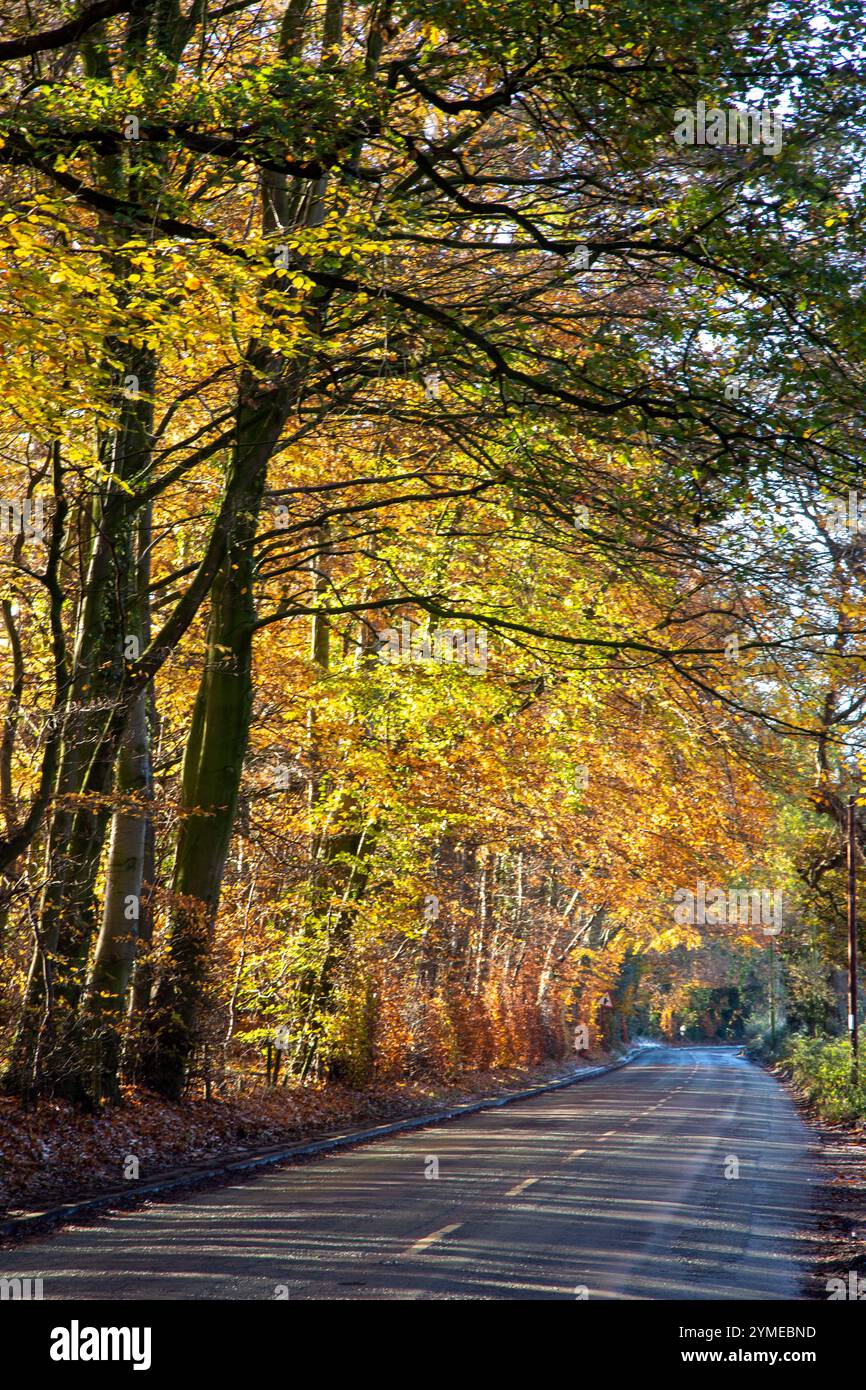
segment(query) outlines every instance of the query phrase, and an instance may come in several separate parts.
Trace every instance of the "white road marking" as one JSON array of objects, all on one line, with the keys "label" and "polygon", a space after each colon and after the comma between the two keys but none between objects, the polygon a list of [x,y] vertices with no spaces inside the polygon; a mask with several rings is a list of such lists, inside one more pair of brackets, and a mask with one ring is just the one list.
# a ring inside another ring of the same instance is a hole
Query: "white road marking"
[{"label": "white road marking", "polygon": [[508,1197],[516,1196],[538,1181],[538,1178],[534,1177],[526,1179],[519,1183],[505,1194]]},{"label": "white road marking", "polygon": [[461,1222],[447,1225],[431,1233],[415,1242],[402,1252],[403,1255],[407,1255],[420,1252],[452,1232],[460,1228],[463,1223]]}]

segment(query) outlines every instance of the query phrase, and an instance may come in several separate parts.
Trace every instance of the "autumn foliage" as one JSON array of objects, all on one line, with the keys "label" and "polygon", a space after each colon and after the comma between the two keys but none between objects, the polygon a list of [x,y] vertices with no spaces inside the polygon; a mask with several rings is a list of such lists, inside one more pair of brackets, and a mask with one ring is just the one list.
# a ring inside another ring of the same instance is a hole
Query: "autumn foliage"
[{"label": "autumn foliage", "polygon": [[[678,7],[592,6],[592,15],[506,0],[396,6],[267,0],[206,9],[147,1],[56,35],[47,5],[16,6],[2,64],[0,267],[0,443],[3,473],[0,792],[0,1037],[6,1093],[94,1108],[149,1089],[167,1098],[233,1096],[256,1088],[450,1083],[468,1072],[531,1067],[618,1048],[643,1031],[676,1038],[698,991],[742,986],[766,937],[759,924],[678,922],[673,894],[700,881],[734,887],[802,879],[787,804],[803,807],[815,776],[804,748],[818,746],[817,813],[840,819],[831,781],[862,611],[862,559],[828,542],[820,501],[849,478],[858,445],[843,354],[857,358],[844,289],[786,223],[808,169],[824,178],[808,121],[781,158],[676,147],[670,113],[702,92]],[[705,52],[732,101],[741,94],[740,53],[755,7],[701,5]],[[766,40],[780,62],[815,56],[816,35],[796,13]],[[767,389],[751,398],[728,389],[744,360]],[[788,507],[788,523],[767,520],[772,499]],[[836,97],[812,90],[814,114]]]}]

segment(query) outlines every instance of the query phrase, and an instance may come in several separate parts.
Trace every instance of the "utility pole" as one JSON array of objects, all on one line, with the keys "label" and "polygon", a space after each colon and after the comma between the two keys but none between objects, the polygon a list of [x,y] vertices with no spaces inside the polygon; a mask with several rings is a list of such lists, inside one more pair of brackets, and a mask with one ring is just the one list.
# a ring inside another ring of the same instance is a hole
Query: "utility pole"
[{"label": "utility pole", "polygon": [[774,937],[769,938],[769,988],[771,1035],[771,1052],[775,1054],[776,1042],[776,1015],[775,992],[775,944]]},{"label": "utility pole", "polygon": [[856,897],[856,795],[850,794],[848,804],[847,829],[847,871],[848,941],[848,1026],[851,1044],[852,1080],[856,1084],[858,1076],[858,992],[857,969],[857,920]]}]

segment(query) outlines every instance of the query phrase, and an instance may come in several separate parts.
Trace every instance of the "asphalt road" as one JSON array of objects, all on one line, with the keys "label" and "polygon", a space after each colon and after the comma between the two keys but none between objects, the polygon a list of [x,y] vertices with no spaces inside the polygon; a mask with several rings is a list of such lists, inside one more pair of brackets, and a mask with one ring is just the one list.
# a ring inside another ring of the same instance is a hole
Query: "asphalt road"
[{"label": "asphalt road", "polygon": [[0,1253],[0,1274],[43,1277],[45,1299],[573,1299],[793,1299],[801,1296],[801,1259],[810,1228],[810,1136],[784,1092],[769,1075],[726,1048],[659,1049],[646,1052],[625,1069],[530,1100],[269,1173],[165,1205],[146,1207]]}]

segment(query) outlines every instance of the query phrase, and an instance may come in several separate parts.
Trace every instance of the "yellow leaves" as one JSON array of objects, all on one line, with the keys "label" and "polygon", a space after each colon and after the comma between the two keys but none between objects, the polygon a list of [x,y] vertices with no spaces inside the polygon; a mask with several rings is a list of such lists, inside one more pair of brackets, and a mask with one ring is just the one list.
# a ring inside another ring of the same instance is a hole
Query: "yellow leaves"
[{"label": "yellow leaves", "polygon": [[654,934],[651,941],[651,948],[655,951],[662,953],[673,950],[681,946],[696,948],[701,945],[701,935],[694,925],[677,925],[665,929]]}]

